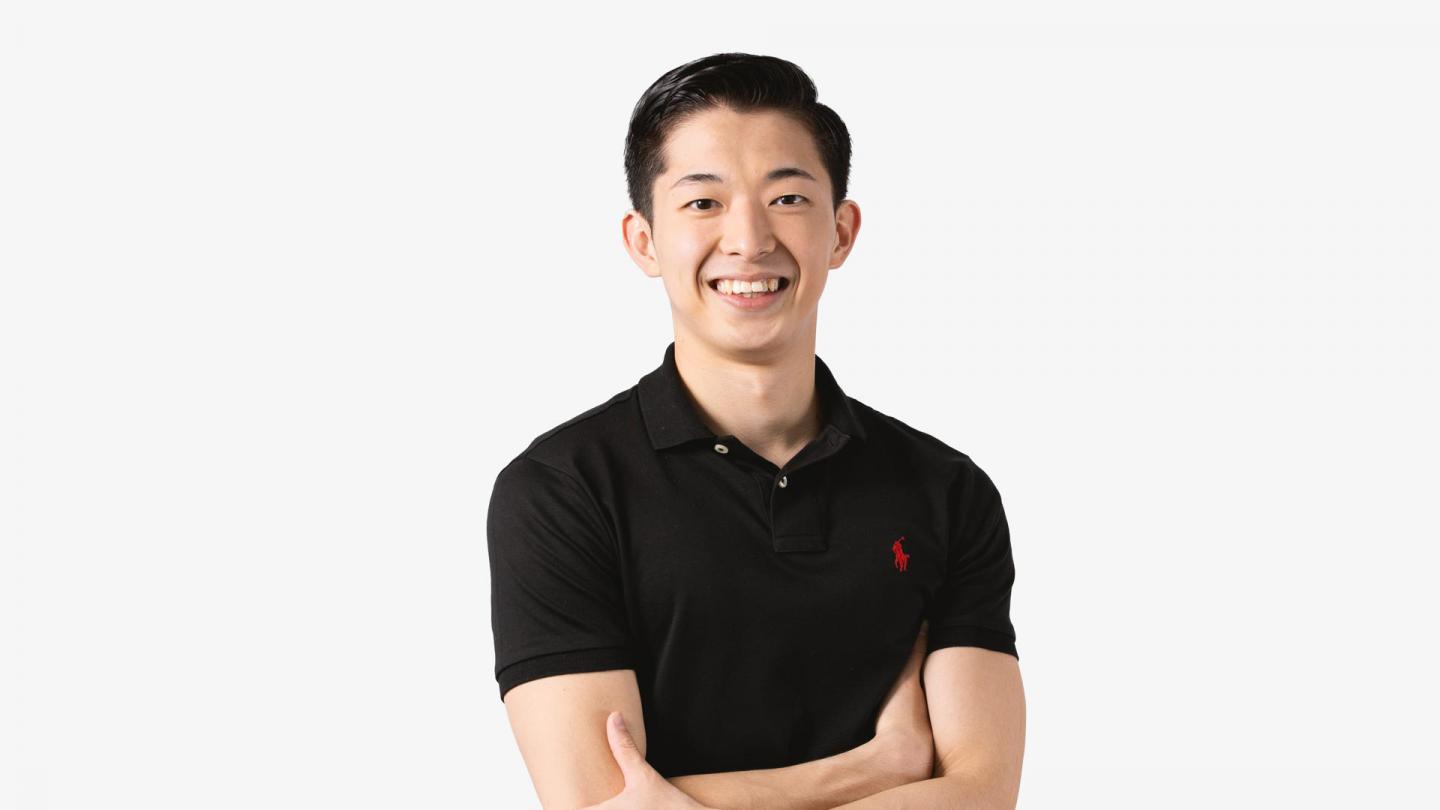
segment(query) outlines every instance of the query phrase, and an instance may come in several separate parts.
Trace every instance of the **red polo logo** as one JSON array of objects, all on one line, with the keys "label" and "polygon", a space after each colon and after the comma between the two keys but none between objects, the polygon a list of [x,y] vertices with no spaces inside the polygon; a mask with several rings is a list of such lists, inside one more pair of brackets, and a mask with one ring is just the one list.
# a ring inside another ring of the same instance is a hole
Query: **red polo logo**
[{"label": "red polo logo", "polygon": [[897,569],[904,572],[908,566],[909,555],[904,551],[901,544],[906,537],[902,536],[892,544],[892,551],[895,555],[894,564]]}]

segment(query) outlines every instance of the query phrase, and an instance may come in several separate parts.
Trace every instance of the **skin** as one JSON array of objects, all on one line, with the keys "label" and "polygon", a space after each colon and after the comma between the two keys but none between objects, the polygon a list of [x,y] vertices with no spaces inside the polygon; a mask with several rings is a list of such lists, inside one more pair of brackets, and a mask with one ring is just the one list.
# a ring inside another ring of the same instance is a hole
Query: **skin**
[{"label": "skin", "polygon": [[[666,170],[654,183],[653,224],[632,208],[622,219],[623,245],[646,276],[663,280],[674,320],[676,365],[706,424],[718,434],[730,434],[780,467],[817,435],[821,428],[814,388],[814,361],[818,306],[830,272],[842,265],[853,247],[861,221],[859,205],[848,198],[833,206],[830,180],[812,137],[802,125],[782,113],[767,111],[740,113],[724,107],[697,112],[671,132],[664,146]],[[777,305],[758,313],[734,308],[707,286],[706,280],[727,272],[783,274],[792,281]],[[766,174],[779,167],[799,167],[811,176],[766,180]],[[692,173],[715,173],[722,181],[674,183]]]}]

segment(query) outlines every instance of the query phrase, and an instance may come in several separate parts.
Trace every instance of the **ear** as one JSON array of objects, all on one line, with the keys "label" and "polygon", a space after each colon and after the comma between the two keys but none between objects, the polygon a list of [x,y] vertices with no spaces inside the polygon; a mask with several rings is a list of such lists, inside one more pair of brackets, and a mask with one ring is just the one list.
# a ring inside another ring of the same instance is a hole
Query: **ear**
[{"label": "ear", "polygon": [[652,227],[637,210],[629,209],[622,220],[622,239],[627,252],[638,267],[649,277],[658,278],[661,274],[652,236]]},{"label": "ear", "polygon": [[858,204],[848,198],[843,200],[835,212],[836,243],[830,258],[829,269],[836,269],[843,264],[854,245],[861,223],[861,213]]}]

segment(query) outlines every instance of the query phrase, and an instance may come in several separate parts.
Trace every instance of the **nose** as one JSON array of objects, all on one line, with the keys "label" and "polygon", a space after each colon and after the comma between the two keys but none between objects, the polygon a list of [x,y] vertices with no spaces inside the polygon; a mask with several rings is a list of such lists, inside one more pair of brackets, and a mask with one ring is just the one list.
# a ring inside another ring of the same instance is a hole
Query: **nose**
[{"label": "nose", "polygon": [[737,256],[746,263],[753,263],[774,250],[775,246],[774,234],[762,208],[748,202],[736,202],[726,215],[721,245],[722,252]]}]

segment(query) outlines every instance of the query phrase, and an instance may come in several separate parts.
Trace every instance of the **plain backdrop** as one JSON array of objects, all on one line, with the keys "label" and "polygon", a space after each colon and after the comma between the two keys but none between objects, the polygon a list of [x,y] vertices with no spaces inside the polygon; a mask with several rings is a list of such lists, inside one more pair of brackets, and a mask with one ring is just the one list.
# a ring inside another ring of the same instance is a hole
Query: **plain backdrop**
[{"label": "plain backdrop", "polygon": [[782,56],[805,68],[853,134],[852,197],[864,215],[855,249],[822,298],[818,351],[849,394],[968,453],[994,478],[1006,501],[1018,571],[1012,602],[1029,708],[1021,808],[1440,807],[1436,631],[1440,176],[1440,31],[1421,5],[1222,3],[928,11],[891,3],[484,8],[478,3],[286,3],[5,3],[0,19],[0,800],[4,808],[524,808],[537,806],[494,682],[484,518],[494,474],[535,436],[626,388],[659,362],[672,333],[666,293],[622,251],[623,138],[634,101],[665,69],[729,49]]}]

